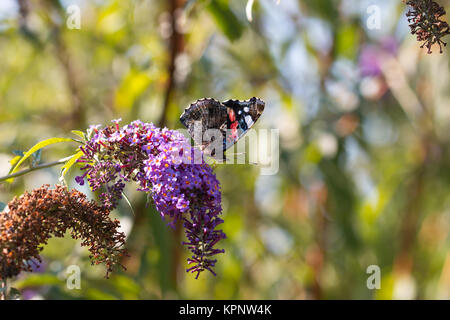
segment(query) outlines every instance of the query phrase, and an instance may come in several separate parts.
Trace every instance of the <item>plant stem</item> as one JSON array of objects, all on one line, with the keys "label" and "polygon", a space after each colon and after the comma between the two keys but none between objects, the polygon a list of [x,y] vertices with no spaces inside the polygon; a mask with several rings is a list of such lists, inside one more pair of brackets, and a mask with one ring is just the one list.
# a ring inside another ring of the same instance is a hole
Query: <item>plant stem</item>
[{"label": "plant stem", "polygon": [[69,158],[65,158],[52,162],[37,165],[33,167],[28,168],[21,171],[16,172],[12,174],[1,177],[0,178],[0,182],[13,178],[24,175],[30,172],[37,170],[46,168],[65,163],[70,157]]},{"label": "plant stem", "polygon": [[168,73],[168,79],[165,90],[163,108],[159,123],[159,127],[163,127],[166,125],[169,106],[170,106],[171,99],[176,89],[175,75],[176,67],[176,59],[184,50],[184,37],[178,25],[179,21],[178,11],[185,6],[186,0],[170,0],[168,2],[171,21],[172,32],[171,36],[169,40],[169,59],[170,59],[167,71]]},{"label": "plant stem", "polygon": [[2,279],[1,282],[1,289],[0,300],[6,300],[7,281],[6,279]]}]

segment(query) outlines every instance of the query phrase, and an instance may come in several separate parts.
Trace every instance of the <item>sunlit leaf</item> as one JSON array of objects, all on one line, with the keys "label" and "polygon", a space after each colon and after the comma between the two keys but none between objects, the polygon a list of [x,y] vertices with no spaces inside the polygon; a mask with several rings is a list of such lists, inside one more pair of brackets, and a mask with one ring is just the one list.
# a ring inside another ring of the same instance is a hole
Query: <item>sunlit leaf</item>
[{"label": "sunlit leaf", "polygon": [[[10,174],[17,172],[21,164],[27,159],[34,153],[40,149],[41,149],[49,145],[62,142],[73,142],[74,140],[75,139],[65,138],[52,138],[45,140],[38,143],[26,152],[25,151],[24,155],[17,163],[12,169],[9,173]],[[9,182],[12,182],[15,178],[11,178],[5,181]]]},{"label": "sunlit leaf", "polygon": [[12,167],[14,167],[21,158],[24,155],[19,155],[15,157],[9,161]]},{"label": "sunlit leaf", "polygon": [[94,288],[88,288],[86,292],[86,296],[88,299],[97,300],[114,300],[118,298],[113,295],[109,294],[101,290]]},{"label": "sunlit leaf", "polygon": [[116,104],[119,108],[126,109],[130,109],[138,98],[144,93],[151,81],[149,76],[145,73],[137,70],[131,70],[128,74],[123,80],[120,86],[117,91],[116,96]]},{"label": "sunlit leaf", "polygon": [[22,289],[28,287],[40,287],[46,285],[61,285],[61,281],[56,275],[46,274],[31,274],[26,277],[26,278],[19,280],[15,282],[15,286],[19,289]]},{"label": "sunlit leaf", "polygon": [[84,132],[77,130],[72,130],[71,132],[76,135],[80,137],[85,141],[86,141],[86,137]]},{"label": "sunlit leaf", "polygon": [[61,168],[61,176],[64,177],[70,169],[76,162],[79,158],[80,158],[85,154],[81,151],[79,151],[71,157],[70,158]]},{"label": "sunlit leaf", "polygon": [[337,54],[351,59],[355,58],[357,51],[358,46],[356,45],[359,41],[359,32],[357,26],[346,25],[339,28],[337,33],[336,46],[336,50]]}]

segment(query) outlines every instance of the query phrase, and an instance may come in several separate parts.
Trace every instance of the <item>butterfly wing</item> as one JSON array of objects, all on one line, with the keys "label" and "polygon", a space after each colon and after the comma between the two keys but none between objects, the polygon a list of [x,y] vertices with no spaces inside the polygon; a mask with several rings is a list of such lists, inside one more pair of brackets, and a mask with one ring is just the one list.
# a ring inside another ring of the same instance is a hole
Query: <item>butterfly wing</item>
[{"label": "butterfly wing", "polygon": [[219,129],[223,137],[223,152],[233,145],[251,128],[261,115],[264,109],[265,102],[255,97],[254,97],[246,101],[234,100],[229,100],[222,103],[212,98],[206,98],[198,100],[190,105],[183,113],[180,118],[181,123],[187,128],[196,145],[200,146],[203,151],[209,152],[208,146],[212,146],[211,141],[203,141],[204,133],[209,129]]},{"label": "butterfly wing", "polygon": [[224,151],[233,145],[244,135],[248,132],[248,131],[260,117],[264,109],[265,105],[264,101],[263,101],[255,97],[245,101],[235,100],[229,100],[222,103],[227,107],[227,133],[225,138]]},{"label": "butterfly wing", "polygon": [[203,141],[204,133],[209,129],[218,129],[222,131],[222,135],[225,136],[227,125],[227,108],[220,102],[211,98],[205,98],[196,101],[186,108],[180,118],[181,123],[187,128],[196,145],[200,146],[203,151],[211,144],[211,141]]}]

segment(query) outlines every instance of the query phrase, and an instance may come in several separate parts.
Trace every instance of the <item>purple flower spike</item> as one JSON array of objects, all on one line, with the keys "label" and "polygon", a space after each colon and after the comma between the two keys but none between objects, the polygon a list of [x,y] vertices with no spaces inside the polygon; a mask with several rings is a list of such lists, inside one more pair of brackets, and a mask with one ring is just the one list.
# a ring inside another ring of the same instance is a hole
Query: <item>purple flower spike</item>
[{"label": "purple flower spike", "polygon": [[[168,224],[174,226],[178,220],[183,220],[187,241],[183,242],[193,254],[188,260],[190,268],[186,271],[196,273],[196,279],[201,272],[207,270],[216,275],[212,269],[217,261],[211,257],[225,251],[213,248],[217,242],[226,238],[225,233],[215,228],[224,221],[218,217],[222,213],[220,185],[210,166],[206,164],[200,151],[192,148],[184,136],[180,133],[166,128],[162,129],[156,127],[152,124],[136,121],[119,128],[120,119],[113,121],[113,125],[102,128],[96,126],[92,138],[80,149],[85,154],[77,161],[83,164],[84,175],[75,177],[76,182],[83,186],[85,176],[92,191],[102,188],[104,192],[100,195],[100,199],[105,207],[111,210],[117,206],[125,186],[125,182],[134,181],[139,185],[137,190],[151,193],[155,206],[163,219],[169,219]],[[193,158],[200,161],[192,161]]]}]

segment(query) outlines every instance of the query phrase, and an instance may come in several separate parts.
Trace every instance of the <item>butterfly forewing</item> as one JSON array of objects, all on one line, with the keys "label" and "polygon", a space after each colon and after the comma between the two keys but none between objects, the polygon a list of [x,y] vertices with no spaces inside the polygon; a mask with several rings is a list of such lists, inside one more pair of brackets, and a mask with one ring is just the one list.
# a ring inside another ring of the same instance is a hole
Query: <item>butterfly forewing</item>
[{"label": "butterfly forewing", "polygon": [[227,107],[227,132],[225,140],[225,150],[229,148],[233,145],[244,135],[245,135],[258,119],[264,109],[264,102],[255,97],[245,101],[235,100],[229,100],[222,103]]}]

